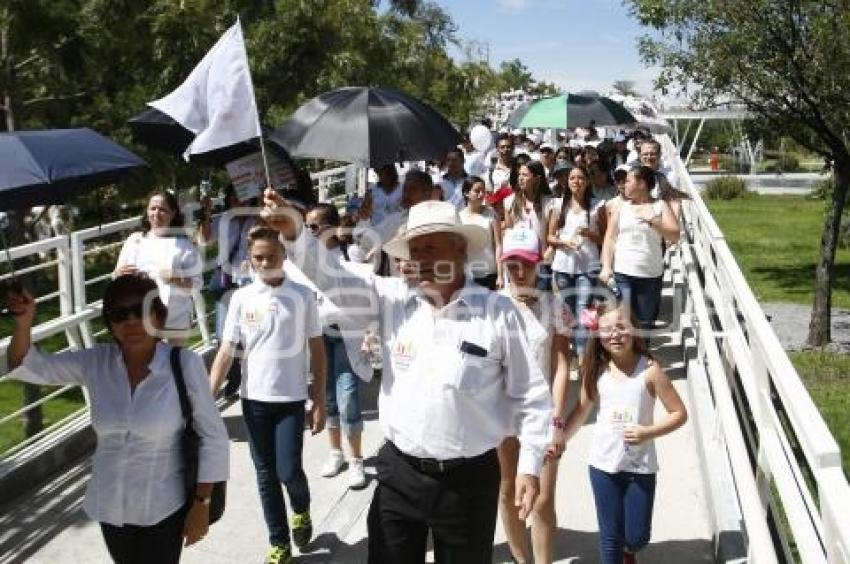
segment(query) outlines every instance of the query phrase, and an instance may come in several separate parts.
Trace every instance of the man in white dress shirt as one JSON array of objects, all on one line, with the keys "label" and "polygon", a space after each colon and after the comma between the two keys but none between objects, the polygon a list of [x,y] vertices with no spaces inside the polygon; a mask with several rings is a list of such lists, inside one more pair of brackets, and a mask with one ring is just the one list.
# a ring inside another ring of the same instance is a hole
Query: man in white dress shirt
[{"label": "man in white dress shirt", "polygon": [[[521,442],[515,501],[521,519],[529,515],[538,491],[538,477],[550,433],[552,401],[545,379],[522,334],[520,316],[509,299],[473,283],[463,272],[467,256],[486,243],[486,232],[478,226],[462,225],[454,206],[447,202],[427,201],[411,207],[405,232],[385,245],[385,252],[417,266],[417,283],[381,277],[342,262],[337,269],[315,269],[315,253],[307,252],[303,270],[347,316],[350,322],[363,326],[378,321],[383,351],[383,372],[379,402],[379,419],[387,440],[377,456],[378,483],[368,517],[369,563],[424,562],[429,530],[433,536],[436,562],[491,562],[500,475],[495,449],[505,436],[516,434]],[[280,197],[270,190],[266,192],[265,217],[291,241],[300,233],[299,218],[288,211]]]}]

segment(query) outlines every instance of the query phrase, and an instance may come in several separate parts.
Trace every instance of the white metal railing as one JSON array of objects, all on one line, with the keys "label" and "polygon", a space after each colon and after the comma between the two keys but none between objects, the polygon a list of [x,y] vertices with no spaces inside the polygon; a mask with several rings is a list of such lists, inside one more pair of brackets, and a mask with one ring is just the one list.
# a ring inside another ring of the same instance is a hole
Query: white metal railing
[{"label": "white metal railing", "polygon": [[[844,475],[838,445],[777,338],[741,272],[721,232],[694,186],[671,140],[663,136],[662,146],[691,200],[683,205],[685,235],[679,248],[688,278],[685,315],[692,316],[699,358],[708,374],[721,436],[727,450],[748,537],[748,549],[753,562],[774,562],[778,550],[786,561],[850,563],[850,519],[840,517],[850,506],[850,488]],[[768,528],[768,513],[781,542],[775,547]],[[801,455],[795,451],[795,444],[800,446]],[[815,487],[809,487],[808,476]]]},{"label": "white metal railing", "polygon": [[[36,260],[36,264],[16,271],[15,276],[26,276],[32,279],[38,278],[42,287],[45,281],[55,280],[57,289],[35,296],[36,302],[40,304],[58,302],[58,316],[37,324],[32,331],[32,343],[40,343],[55,335],[64,334],[66,346],[61,350],[78,349],[84,346],[79,330],[80,322],[86,318],[85,314],[75,313],[73,309],[71,259],[68,237],[59,236],[15,247],[9,250],[10,258],[15,261],[33,256]],[[66,394],[75,386],[64,386],[55,389],[37,401],[22,405],[10,413],[0,415],[0,425],[10,425],[23,415],[56,398]],[[0,338],[0,362],[4,367],[11,337]],[[33,443],[43,436],[43,432],[22,441],[7,453],[15,452]],[[12,273],[0,274],[0,281],[12,279]],[[0,384],[9,379],[0,374]],[[56,424],[49,428],[56,428]]]},{"label": "white metal railing", "polygon": [[[100,316],[101,298],[90,295],[90,287],[111,277],[111,272],[90,275],[86,265],[96,254],[112,252],[116,257],[125,239],[115,237],[116,234],[127,233],[139,227],[140,217],[136,216],[99,226],[73,232],[68,236],[60,236],[23,245],[9,249],[13,260],[39,255],[48,255],[36,264],[19,269],[15,274],[37,276],[51,268],[56,268],[57,289],[36,297],[38,303],[59,299],[59,316],[34,326],[32,334],[33,343],[39,343],[50,337],[64,332],[69,345],[62,350],[77,349],[92,346],[106,329],[94,330],[92,323]],[[330,189],[344,186],[349,189],[350,167],[342,166],[311,174],[311,178],[321,200],[325,200]],[[193,347],[202,351],[211,349],[214,344],[209,319],[215,312],[207,312],[202,295],[198,292],[193,296],[195,304],[195,322],[200,334],[200,341]],[[44,396],[9,413],[0,413],[0,425],[14,424],[22,415],[67,393],[73,386],[55,388]],[[69,420],[69,416],[23,442],[0,456],[7,456],[26,447]],[[0,337],[0,375],[5,371],[5,360],[10,336]],[[198,205],[188,204],[185,211],[189,212]],[[2,274],[0,281],[10,278],[11,274]],[[216,262],[210,261],[205,268],[211,268]],[[1,375],[0,383],[9,379]]]}]

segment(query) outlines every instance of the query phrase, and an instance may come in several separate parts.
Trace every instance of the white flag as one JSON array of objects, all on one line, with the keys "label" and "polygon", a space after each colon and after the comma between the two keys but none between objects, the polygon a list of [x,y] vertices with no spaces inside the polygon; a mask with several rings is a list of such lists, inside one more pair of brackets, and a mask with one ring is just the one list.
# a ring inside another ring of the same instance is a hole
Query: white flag
[{"label": "white flag", "polygon": [[148,104],[171,117],[197,135],[184,154],[187,161],[191,154],[203,153],[238,143],[261,135],[259,120],[240,20],[236,23],[225,33],[195,68],[181,86],[166,96]]}]

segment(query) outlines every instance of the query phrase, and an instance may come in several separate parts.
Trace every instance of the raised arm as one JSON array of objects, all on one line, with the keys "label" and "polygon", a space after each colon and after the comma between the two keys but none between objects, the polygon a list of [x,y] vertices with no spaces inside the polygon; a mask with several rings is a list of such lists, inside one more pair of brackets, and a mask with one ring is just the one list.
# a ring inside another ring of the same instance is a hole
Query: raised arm
[{"label": "raised arm", "polygon": [[31,347],[31,334],[36,312],[35,300],[28,290],[24,289],[19,292],[8,292],[7,297],[8,307],[14,318],[11,339],[7,354],[8,365],[11,370],[7,376],[13,379],[38,384],[56,385],[69,384],[77,384],[82,385],[88,372],[85,367],[86,359],[97,353],[93,348],[80,351],[68,351],[48,356],[42,354]]}]

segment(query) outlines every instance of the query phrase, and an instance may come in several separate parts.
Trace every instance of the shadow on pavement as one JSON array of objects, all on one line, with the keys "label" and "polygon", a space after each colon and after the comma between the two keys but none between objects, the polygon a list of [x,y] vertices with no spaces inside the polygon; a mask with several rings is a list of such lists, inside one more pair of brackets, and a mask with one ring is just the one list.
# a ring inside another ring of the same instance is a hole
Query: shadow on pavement
[{"label": "shadow on pavement", "polygon": [[[651,543],[639,553],[639,561],[660,564],[696,564],[712,562],[710,556],[713,552],[709,540],[696,539],[698,540],[680,540]],[[597,532],[578,531],[567,529],[559,528],[555,531],[554,540],[554,561],[574,563],[578,562],[591,564],[599,562],[598,536]],[[511,563],[512,559],[507,543],[503,542],[494,547],[494,556],[493,561],[497,563]]]},{"label": "shadow on pavement", "polygon": [[28,495],[25,501],[20,497],[0,507],[0,563],[24,562],[63,531],[86,524],[90,521],[81,508],[90,472],[90,460],[82,460],[68,469],[64,473]]}]

